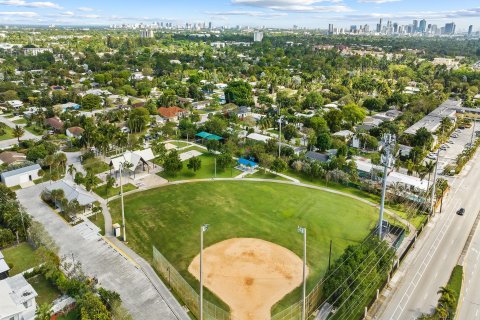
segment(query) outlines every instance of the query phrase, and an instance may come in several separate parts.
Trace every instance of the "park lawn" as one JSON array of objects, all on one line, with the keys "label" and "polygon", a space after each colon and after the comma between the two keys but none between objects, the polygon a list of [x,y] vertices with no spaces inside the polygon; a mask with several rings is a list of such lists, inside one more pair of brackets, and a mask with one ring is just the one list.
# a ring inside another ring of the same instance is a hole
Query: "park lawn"
[{"label": "park lawn", "polygon": [[[108,198],[119,195],[120,193],[120,187],[113,188],[113,187],[108,189],[108,196],[107,194],[105,185],[103,185],[93,189],[94,192],[101,197],[105,199]],[[126,184],[124,185],[123,186],[123,192],[125,193],[129,191],[135,190],[138,188],[137,187],[131,184]]]},{"label": "park lawn", "polygon": [[105,235],[105,222],[103,214],[100,212],[96,213],[96,214],[89,217],[87,218],[98,227],[100,228],[100,233],[101,235]]},{"label": "park lawn", "polygon": [[61,296],[61,292],[54,286],[41,274],[40,274],[32,278],[28,279],[28,281],[36,291],[38,295],[36,299],[37,304],[40,305],[46,303],[50,304],[56,299]]},{"label": "park lawn", "polygon": [[289,181],[289,180],[282,177],[273,173],[269,172],[264,172],[261,169],[255,172],[256,173],[246,175],[245,178],[249,178],[264,179],[274,180]]},{"label": "park lawn", "polygon": [[[178,270],[194,288],[198,287],[197,280],[188,273],[188,265],[198,253],[199,226],[208,222],[211,226],[205,237],[205,247],[230,238],[239,237],[253,237],[273,242],[283,246],[302,256],[302,237],[295,231],[298,225],[306,226],[308,231],[308,264],[310,268],[308,283],[308,291],[324,276],[328,263],[329,241],[333,240],[333,260],[339,257],[348,245],[357,243],[364,239],[375,226],[377,210],[368,205],[347,197],[323,191],[302,187],[272,183],[243,180],[239,181],[222,181],[200,182],[168,186],[129,195],[125,198],[125,212],[129,233],[129,246],[148,260],[152,262],[152,245],[156,247]],[[275,308],[276,312],[301,299],[301,290],[298,288],[283,299]],[[119,199],[110,203],[113,220],[120,221],[121,215]],[[205,297],[213,301],[217,299],[209,292]]]},{"label": "park lawn", "polygon": [[189,146],[190,144],[185,142],[179,141],[176,141],[172,142],[168,142],[173,145],[174,145],[178,148],[181,148]]},{"label": "park lawn", "polygon": [[[183,161],[183,167],[181,171],[176,174],[176,176],[172,176],[168,175],[164,172],[160,172],[159,175],[164,178],[170,181],[188,180],[195,179],[203,179],[214,178],[215,172],[215,155],[214,155],[207,151],[199,148],[189,148],[179,153],[187,152],[193,150],[197,150],[204,153],[198,157],[201,161],[201,168],[196,172],[191,171],[187,166],[189,160]],[[233,166],[222,171],[217,168],[216,178],[232,178],[242,173],[240,171],[234,168],[234,164]]]},{"label": "park lawn", "polygon": [[12,267],[9,273],[11,277],[12,276],[18,274],[31,268],[37,266],[35,259],[34,248],[27,243],[23,242],[16,246],[11,247],[1,250],[8,265]]},{"label": "park lawn", "polygon": [[18,124],[26,124],[27,122],[27,120],[23,118],[15,120],[14,119],[13,123]]},{"label": "park lawn", "polygon": [[90,158],[86,160],[82,163],[82,164],[86,172],[90,171],[93,172],[94,175],[110,170],[110,166],[99,158]]},{"label": "park lawn", "polygon": [[5,140],[7,140],[15,138],[13,135],[13,131],[10,127],[6,126],[3,129],[4,132],[5,130],[5,134],[1,135],[0,136],[0,141]]}]

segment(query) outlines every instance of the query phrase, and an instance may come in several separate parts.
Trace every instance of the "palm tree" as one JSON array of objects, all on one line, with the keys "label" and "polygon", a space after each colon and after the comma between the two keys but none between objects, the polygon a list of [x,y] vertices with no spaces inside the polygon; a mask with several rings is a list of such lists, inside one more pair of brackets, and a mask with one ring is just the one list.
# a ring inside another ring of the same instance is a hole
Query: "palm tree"
[{"label": "palm tree", "polygon": [[24,134],[25,132],[23,128],[17,125],[16,125],[12,132],[14,137],[16,137],[18,139],[18,143],[20,143],[20,139]]},{"label": "palm tree", "polygon": [[52,305],[47,303],[45,303],[37,307],[35,314],[35,319],[38,320],[50,320],[52,316],[52,310],[51,312]]},{"label": "palm tree", "polygon": [[109,197],[108,192],[111,187],[115,184],[115,179],[112,175],[108,175],[106,179],[106,183],[105,185],[106,191],[107,205],[108,203]]},{"label": "palm tree", "polygon": [[68,172],[72,177],[74,173],[76,173],[77,170],[75,168],[73,164],[70,164],[68,167]]},{"label": "palm tree", "polygon": [[63,168],[62,171],[63,172],[64,172],[67,160],[67,159],[66,155],[62,152],[59,152],[54,155],[54,161],[56,164],[56,166],[60,166]]}]

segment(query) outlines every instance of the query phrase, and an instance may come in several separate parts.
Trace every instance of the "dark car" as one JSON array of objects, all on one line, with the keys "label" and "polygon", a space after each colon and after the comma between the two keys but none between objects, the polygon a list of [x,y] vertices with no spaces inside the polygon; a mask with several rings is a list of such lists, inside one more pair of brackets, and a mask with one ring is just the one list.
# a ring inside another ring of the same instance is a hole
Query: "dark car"
[{"label": "dark car", "polygon": [[456,213],[458,214],[456,215],[460,215],[463,216],[465,212],[465,209],[464,208],[460,208]]}]

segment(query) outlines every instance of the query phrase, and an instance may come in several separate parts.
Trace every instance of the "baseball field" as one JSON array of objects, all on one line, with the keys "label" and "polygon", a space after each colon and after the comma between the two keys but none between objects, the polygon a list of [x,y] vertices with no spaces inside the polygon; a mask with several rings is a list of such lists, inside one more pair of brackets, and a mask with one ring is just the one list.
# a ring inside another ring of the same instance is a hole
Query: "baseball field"
[{"label": "baseball field", "polygon": [[[125,210],[128,245],[147,260],[152,261],[152,246],[156,247],[176,268],[192,287],[198,288],[198,263],[200,228],[201,224],[209,224],[210,228],[204,235],[206,287],[205,298],[227,309],[245,319],[251,318],[247,315],[257,309],[278,311],[301,299],[301,280],[303,249],[303,236],[297,232],[297,226],[307,227],[307,269],[308,273],[307,292],[321,279],[328,267],[330,241],[333,240],[332,261],[340,255],[348,245],[362,241],[374,227],[378,209],[354,199],[333,193],[298,186],[267,182],[243,181],[222,181],[198,182],[166,186],[125,196]],[[251,306],[251,302],[239,303],[246,296],[269,296],[264,289],[277,285],[280,290],[272,289],[271,296],[276,291],[281,292],[270,299],[263,299],[261,305]],[[121,222],[120,200],[116,199],[109,204],[113,222]]]}]

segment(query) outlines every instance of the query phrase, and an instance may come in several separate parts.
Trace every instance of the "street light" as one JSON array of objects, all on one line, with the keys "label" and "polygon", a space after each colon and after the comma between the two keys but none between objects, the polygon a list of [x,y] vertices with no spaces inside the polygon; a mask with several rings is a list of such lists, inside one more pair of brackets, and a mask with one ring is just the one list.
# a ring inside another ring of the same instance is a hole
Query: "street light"
[{"label": "street light", "polygon": [[122,220],[123,236],[123,241],[126,242],[126,232],[124,208],[123,186],[122,182],[122,178],[123,172],[122,174],[123,168],[124,163],[120,163],[119,165],[120,179],[120,185],[121,203]]},{"label": "street light", "polygon": [[434,209],[435,202],[436,184],[438,167],[439,157],[441,149],[443,145],[438,148],[434,172],[434,177],[433,182],[431,196],[430,213],[433,217],[435,208]]},{"label": "street light", "polygon": [[304,227],[297,226],[297,231],[302,234],[303,234],[304,241],[303,250],[303,287],[302,291],[303,295],[302,308],[302,320],[306,320],[306,243],[307,229]]},{"label": "street light", "polygon": [[203,320],[203,275],[202,271],[203,267],[203,234],[208,230],[209,226],[208,224],[205,224],[201,226],[200,231],[200,299],[200,320]]},{"label": "street light", "polygon": [[[279,120],[279,142],[278,142],[279,144],[278,157],[282,156],[281,155],[281,138],[282,124],[283,116],[280,115]],[[280,107],[279,109],[279,115],[280,113]]]}]

